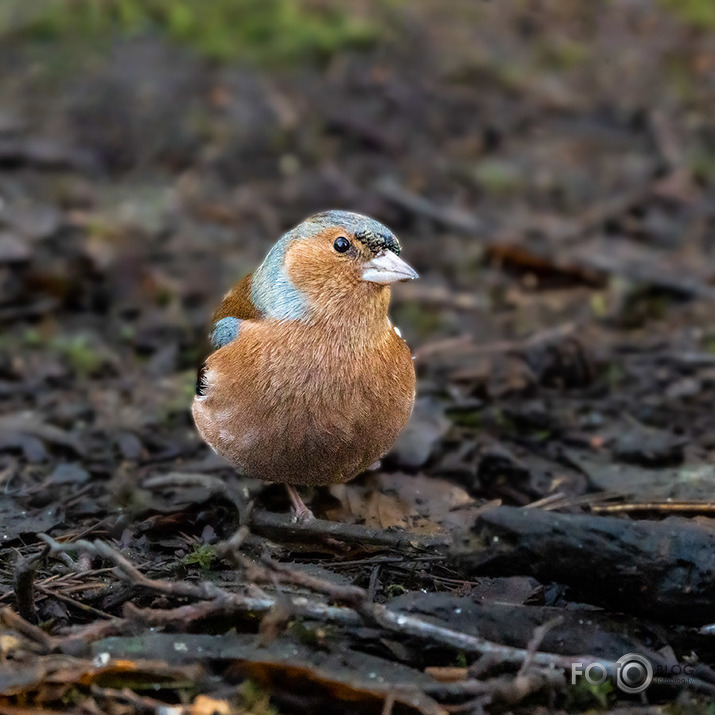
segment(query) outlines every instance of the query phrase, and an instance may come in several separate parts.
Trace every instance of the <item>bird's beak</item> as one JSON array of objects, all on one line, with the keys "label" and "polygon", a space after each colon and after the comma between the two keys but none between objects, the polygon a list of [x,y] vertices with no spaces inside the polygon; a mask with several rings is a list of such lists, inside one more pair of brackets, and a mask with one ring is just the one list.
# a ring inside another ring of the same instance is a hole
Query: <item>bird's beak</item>
[{"label": "bird's beak", "polygon": [[380,284],[389,284],[394,282],[411,280],[419,277],[417,272],[408,264],[394,253],[386,250],[366,263],[362,275],[364,281]]}]

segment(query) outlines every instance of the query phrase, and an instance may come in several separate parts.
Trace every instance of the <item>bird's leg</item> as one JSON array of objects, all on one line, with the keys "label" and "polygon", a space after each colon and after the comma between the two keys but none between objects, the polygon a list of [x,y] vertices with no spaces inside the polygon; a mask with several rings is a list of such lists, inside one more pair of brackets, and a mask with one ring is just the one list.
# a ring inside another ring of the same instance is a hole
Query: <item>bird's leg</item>
[{"label": "bird's leg", "polygon": [[296,520],[300,523],[304,523],[313,520],[315,518],[312,512],[304,502],[296,488],[291,485],[285,484],[295,514]]}]

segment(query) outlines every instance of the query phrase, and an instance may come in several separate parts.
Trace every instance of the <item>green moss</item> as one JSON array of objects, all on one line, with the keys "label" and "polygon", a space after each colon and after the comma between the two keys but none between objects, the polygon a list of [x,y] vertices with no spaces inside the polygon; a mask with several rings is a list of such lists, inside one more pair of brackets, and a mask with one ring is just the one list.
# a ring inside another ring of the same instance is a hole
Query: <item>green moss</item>
[{"label": "green moss", "polygon": [[454,424],[461,427],[472,428],[477,429],[483,427],[483,417],[481,413],[477,411],[462,411],[456,410],[448,413],[448,415]]},{"label": "green moss", "polygon": [[546,66],[556,70],[567,70],[581,65],[589,58],[589,50],[585,44],[569,40],[563,39],[561,41],[549,43],[540,48],[541,59]]},{"label": "green moss", "polygon": [[155,33],[187,45],[207,57],[218,60],[241,58],[273,63],[287,63],[299,59],[322,59],[346,48],[362,47],[373,43],[379,38],[381,25],[369,18],[348,13],[341,5],[306,1],[279,0],[122,0],[38,0],[31,13],[26,9],[24,0],[6,0],[0,16],[0,35],[12,33],[43,41],[84,38],[102,39],[111,34],[126,36]]},{"label": "green moss", "polygon": [[189,413],[195,395],[197,372],[195,368],[191,368],[174,374],[164,382],[164,386],[158,406],[158,418],[161,423],[168,426],[174,424],[178,420],[190,419]]},{"label": "green moss", "polygon": [[34,326],[26,329],[22,336],[22,341],[25,346],[29,348],[37,348],[42,346],[44,342],[41,334]]},{"label": "green moss", "polygon": [[181,563],[186,566],[193,565],[199,565],[204,570],[209,570],[214,561],[218,558],[216,551],[213,545],[202,543],[204,544],[195,544],[192,551],[182,558]]},{"label": "green moss", "polygon": [[286,62],[307,55],[322,59],[346,47],[366,46],[375,39],[375,29],[366,21],[349,16],[335,7],[313,10],[292,0],[225,0],[213,3],[209,12],[197,11],[196,5],[186,1],[171,4],[166,20],[169,36],[195,47],[205,55],[218,59],[230,59],[241,55],[265,61]]},{"label": "green moss", "polygon": [[671,12],[682,21],[691,26],[697,29],[709,31],[715,30],[715,4],[710,0],[659,0],[659,4]]},{"label": "green moss", "polygon": [[696,178],[709,183],[715,182],[715,147],[706,146],[702,146],[687,153],[686,160],[689,168]]},{"label": "green moss", "polygon": [[408,589],[400,584],[390,584],[385,588],[385,592],[389,599],[394,597],[408,593]]},{"label": "green moss", "polygon": [[665,706],[664,712],[670,715],[715,715],[715,703],[709,702],[699,702],[693,694],[689,694],[683,693],[677,702]]},{"label": "green moss", "polygon": [[123,342],[127,342],[131,343],[136,337],[136,330],[134,326],[129,324],[123,324],[120,329],[119,333],[119,337]]},{"label": "green moss", "polygon": [[524,183],[522,172],[516,164],[506,161],[494,159],[484,159],[474,167],[473,174],[475,180],[485,192],[494,195],[501,195],[511,193],[521,188]]},{"label": "green moss", "polygon": [[625,376],[625,374],[621,365],[614,363],[609,363],[606,373],[606,380],[611,392],[616,391],[622,382]]},{"label": "green moss", "polygon": [[94,373],[105,363],[105,356],[90,340],[87,335],[80,334],[72,336],[59,336],[51,341],[50,348],[60,354],[69,365],[74,372],[80,376],[85,377]]},{"label": "green moss", "polygon": [[681,102],[686,103],[696,102],[698,98],[699,86],[691,65],[689,58],[680,52],[674,52],[667,56],[664,65],[664,86],[674,93]]},{"label": "green moss", "polygon": [[606,318],[608,314],[608,305],[607,296],[602,292],[594,292],[589,300],[591,311],[594,317],[599,320],[602,320]]},{"label": "green moss", "polygon": [[518,431],[516,426],[512,419],[507,416],[500,407],[494,407],[489,414],[492,424],[504,434],[512,434]]},{"label": "green moss", "polygon": [[240,686],[239,691],[244,711],[253,715],[278,715],[278,710],[270,705],[270,694],[255,682],[250,680],[246,680]]}]

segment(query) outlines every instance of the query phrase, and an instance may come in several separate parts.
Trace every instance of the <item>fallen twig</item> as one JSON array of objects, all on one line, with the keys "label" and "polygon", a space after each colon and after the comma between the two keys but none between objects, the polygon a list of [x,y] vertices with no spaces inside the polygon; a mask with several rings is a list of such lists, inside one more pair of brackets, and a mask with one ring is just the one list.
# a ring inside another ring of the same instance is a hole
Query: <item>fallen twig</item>
[{"label": "fallen twig", "polygon": [[35,570],[38,562],[46,557],[49,549],[45,548],[42,552],[21,560],[16,566],[13,578],[13,587],[15,595],[15,600],[19,614],[27,621],[32,622],[36,622],[37,617],[35,607],[35,589],[34,582]]},{"label": "fallen twig", "polygon": [[6,607],[0,610],[0,621],[4,622],[7,628],[12,629],[23,635],[37,645],[45,653],[51,652],[53,645],[53,639],[40,628],[29,622],[21,616],[17,614],[8,607]]},{"label": "fallen twig", "polygon": [[289,515],[271,513],[266,511],[255,511],[251,519],[251,527],[254,532],[270,538],[278,537],[299,542],[307,542],[324,541],[328,539],[359,546],[378,546],[406,552],[425,551],[447,548],[452,541],[447,535],[418,535],[399,530],[384,530],[317,519],[305,523],[299,524]]},{"label": "fallen twig", "polygon": [[544,639],[548,632],[556,626],[561,624],[564,620],[563,616],[558,616],[536,628],[531,639],[527,645],[527,658],[525,658],[519,669],[518,675],[522,676],[527,674],[527,670],[531,667],[534,658]]},{"label": "fallen twig", "polygon": [[613,504],[595,504],[590,506],[590,510],[595,513],[624,513],[645,512],[650,511],[662,513],[711,513],[715,512],[715,502],[655,502],[633,502]]},{"label": "fallen twig", "polygon": [[575,659],[586,665],[597,662],[603,665],[609,672],[613,672],[614,664],[591,656],[565,656],[549,653],[536,652],[532,655],[525,649],[502,645],[474,636],[439,626],[425,620],[391,610],[383,604],[371,604],[369,608],[361,608],[361,613],[388,630],[406,635],[413,636],[425,641],[451,646],[468,654],[477,655],[496,654],[502,662],[520,665],[527,658],[531,656],[532,662],[539,665],[560,668],[570,668]]},{"label": "fallen twig", "polygon": [[[516,705],[529,696],[547,687],[562,690],[565,686],[565,679],[561,670],[532,669],[527,673],[514,676],[505,676],[484,680],[467,680],[459,682],[443,683],[438,683],[433,686],[429,685],[424,688],[426,694],[439,700],[450,700],[467,696],[478,696],[478,702],[484,704],[498,703],[506,705]],[[466,712],[473,712],[470,707]]]}]

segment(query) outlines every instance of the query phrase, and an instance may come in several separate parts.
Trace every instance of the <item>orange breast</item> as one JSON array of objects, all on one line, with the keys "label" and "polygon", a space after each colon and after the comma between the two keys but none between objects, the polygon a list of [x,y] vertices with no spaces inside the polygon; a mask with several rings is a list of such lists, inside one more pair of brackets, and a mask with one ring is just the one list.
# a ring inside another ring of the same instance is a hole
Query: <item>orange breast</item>
[{"label": "orange breast", "polygon": [[250,477],[299,485],[317,485],[348,481],[388,452],[409,417],[414,402],[415,376],[410,350],[386,323],[385,332],[374,343],[359,350],[343,348],[344,341],[327,339],[322,329],[300,323],[288,324],[269,321],[251,322],[242,327],[240,338],[215,352],[207,362],[207,395],[195,401],[193,412],[198,429],[206,441]]}]

